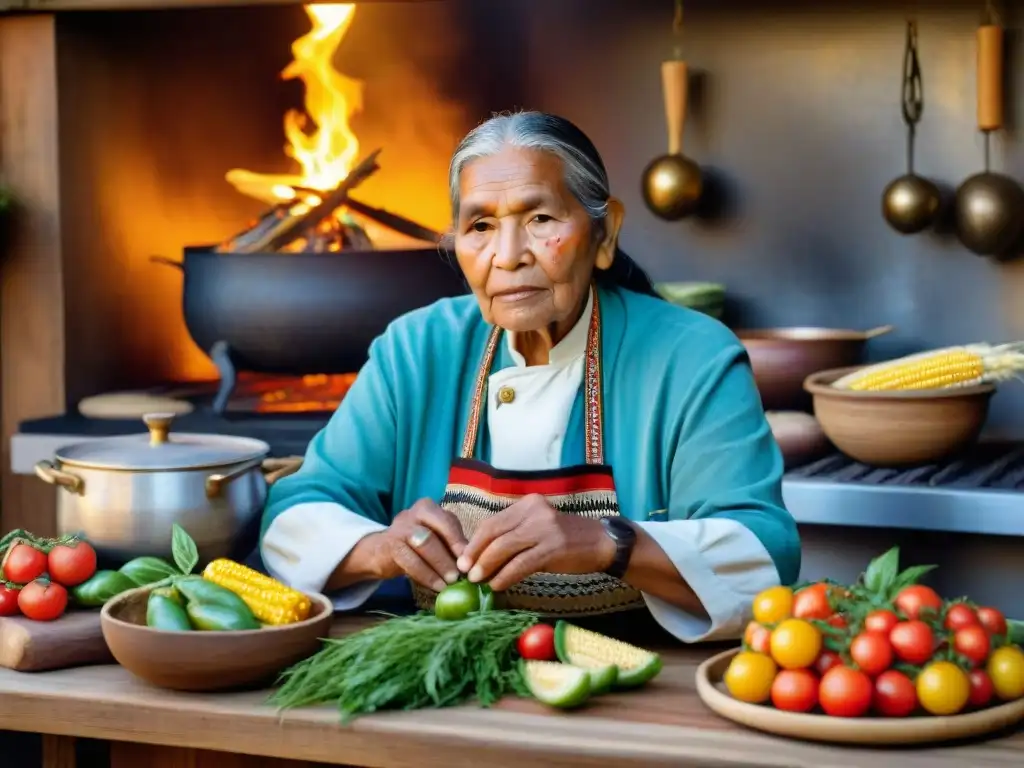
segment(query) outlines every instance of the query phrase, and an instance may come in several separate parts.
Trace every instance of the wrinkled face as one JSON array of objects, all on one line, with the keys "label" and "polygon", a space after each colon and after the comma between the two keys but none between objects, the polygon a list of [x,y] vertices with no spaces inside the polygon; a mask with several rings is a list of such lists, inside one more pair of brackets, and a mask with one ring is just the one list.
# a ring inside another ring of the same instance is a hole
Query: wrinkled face
[{"label": "wrinkled face", "polygon": [[614,234],[596,239],[587,212],[565,186],[562,161],[554,155],[537,150],[509,147],[496,155],[471,161],[463,168],[460,180],[460,208],[455,214],[455,255],[479,303],[485,320],[513,332],[522,333],[574,323],[585,301],[594,267],[609,267],[614,253]]}]

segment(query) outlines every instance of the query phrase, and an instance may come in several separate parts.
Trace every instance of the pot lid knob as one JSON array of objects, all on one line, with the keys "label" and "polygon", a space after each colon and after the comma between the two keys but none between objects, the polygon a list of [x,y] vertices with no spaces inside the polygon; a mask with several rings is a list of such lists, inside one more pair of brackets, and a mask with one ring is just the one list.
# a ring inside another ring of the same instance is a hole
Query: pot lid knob
[{"label": "pot lid knob", "polygon": [[164,444],[168,441],[170,429],[176,414],[168,413],[150,413],[145,415],[141,418],[148,428],[150,435],[150,446],[156,446]]}]

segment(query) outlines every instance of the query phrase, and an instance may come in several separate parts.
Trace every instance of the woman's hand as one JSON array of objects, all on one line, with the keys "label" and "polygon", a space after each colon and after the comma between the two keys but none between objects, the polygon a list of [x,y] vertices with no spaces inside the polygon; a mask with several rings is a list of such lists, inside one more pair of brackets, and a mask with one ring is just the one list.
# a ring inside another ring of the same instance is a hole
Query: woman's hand
[{"label": "woman's hand", "polygon": [[533,494],[524,497],[502,512],[483,521],[458,559],[458,569],[468,573],[470,582],[487,581],[495,591],[502,591],[534,573],[542,572],[579,574],[605,571],[612,564],[616,545],[605,533],[600,521],[558,512],[541,495]]},{"label": "woman's hand", "polygon": [[393,578],[404,574],[422,586],[437,591],[458,580],[459,576],[456,559],[464,550],[466,542],[460,523],[454,515],[425,497],[397,515],[388,529],[373,535],[379,578]]}]

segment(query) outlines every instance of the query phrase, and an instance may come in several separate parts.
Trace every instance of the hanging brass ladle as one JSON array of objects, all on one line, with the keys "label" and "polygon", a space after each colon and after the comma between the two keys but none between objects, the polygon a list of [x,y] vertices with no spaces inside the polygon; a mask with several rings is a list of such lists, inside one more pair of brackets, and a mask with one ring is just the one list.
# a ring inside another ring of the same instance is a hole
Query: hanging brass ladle
[{"label": "hanging brass ladle", "polygon": [[885,189],[882,196],[882,212],[885,219],[894,230],[905,235],[918,233],[926,229],[934,222],[940,206],[940,191],[934,183],[914,173],[914,153],[917,124],[920,120],[923,110],[923,86],[917,50],[917,30],[915,21],[907,20],[902,97],[902,114],[907,127],[907,173],[892,181]]}]

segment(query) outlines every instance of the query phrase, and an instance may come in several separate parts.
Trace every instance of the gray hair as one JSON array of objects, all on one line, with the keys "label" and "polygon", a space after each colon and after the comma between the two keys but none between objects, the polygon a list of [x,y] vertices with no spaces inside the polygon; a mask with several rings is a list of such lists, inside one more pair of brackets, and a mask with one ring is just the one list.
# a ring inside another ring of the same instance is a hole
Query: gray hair
[{"label": "gray hair", "polygon": [[595,226],[602,226],[608,212],[609,184],[606,170],[596,149],[588,138],[575,125],[563,118],[534,110],[496,115],[476,127],[460,143],[451,160],[449,171],[449,190],[453,219],[457,219],[460,202],[460,178],[465,166],[474,160],[495,155],[508,147],[533,149],[553,154],[563,162],[565,185],[587,212]]}]

